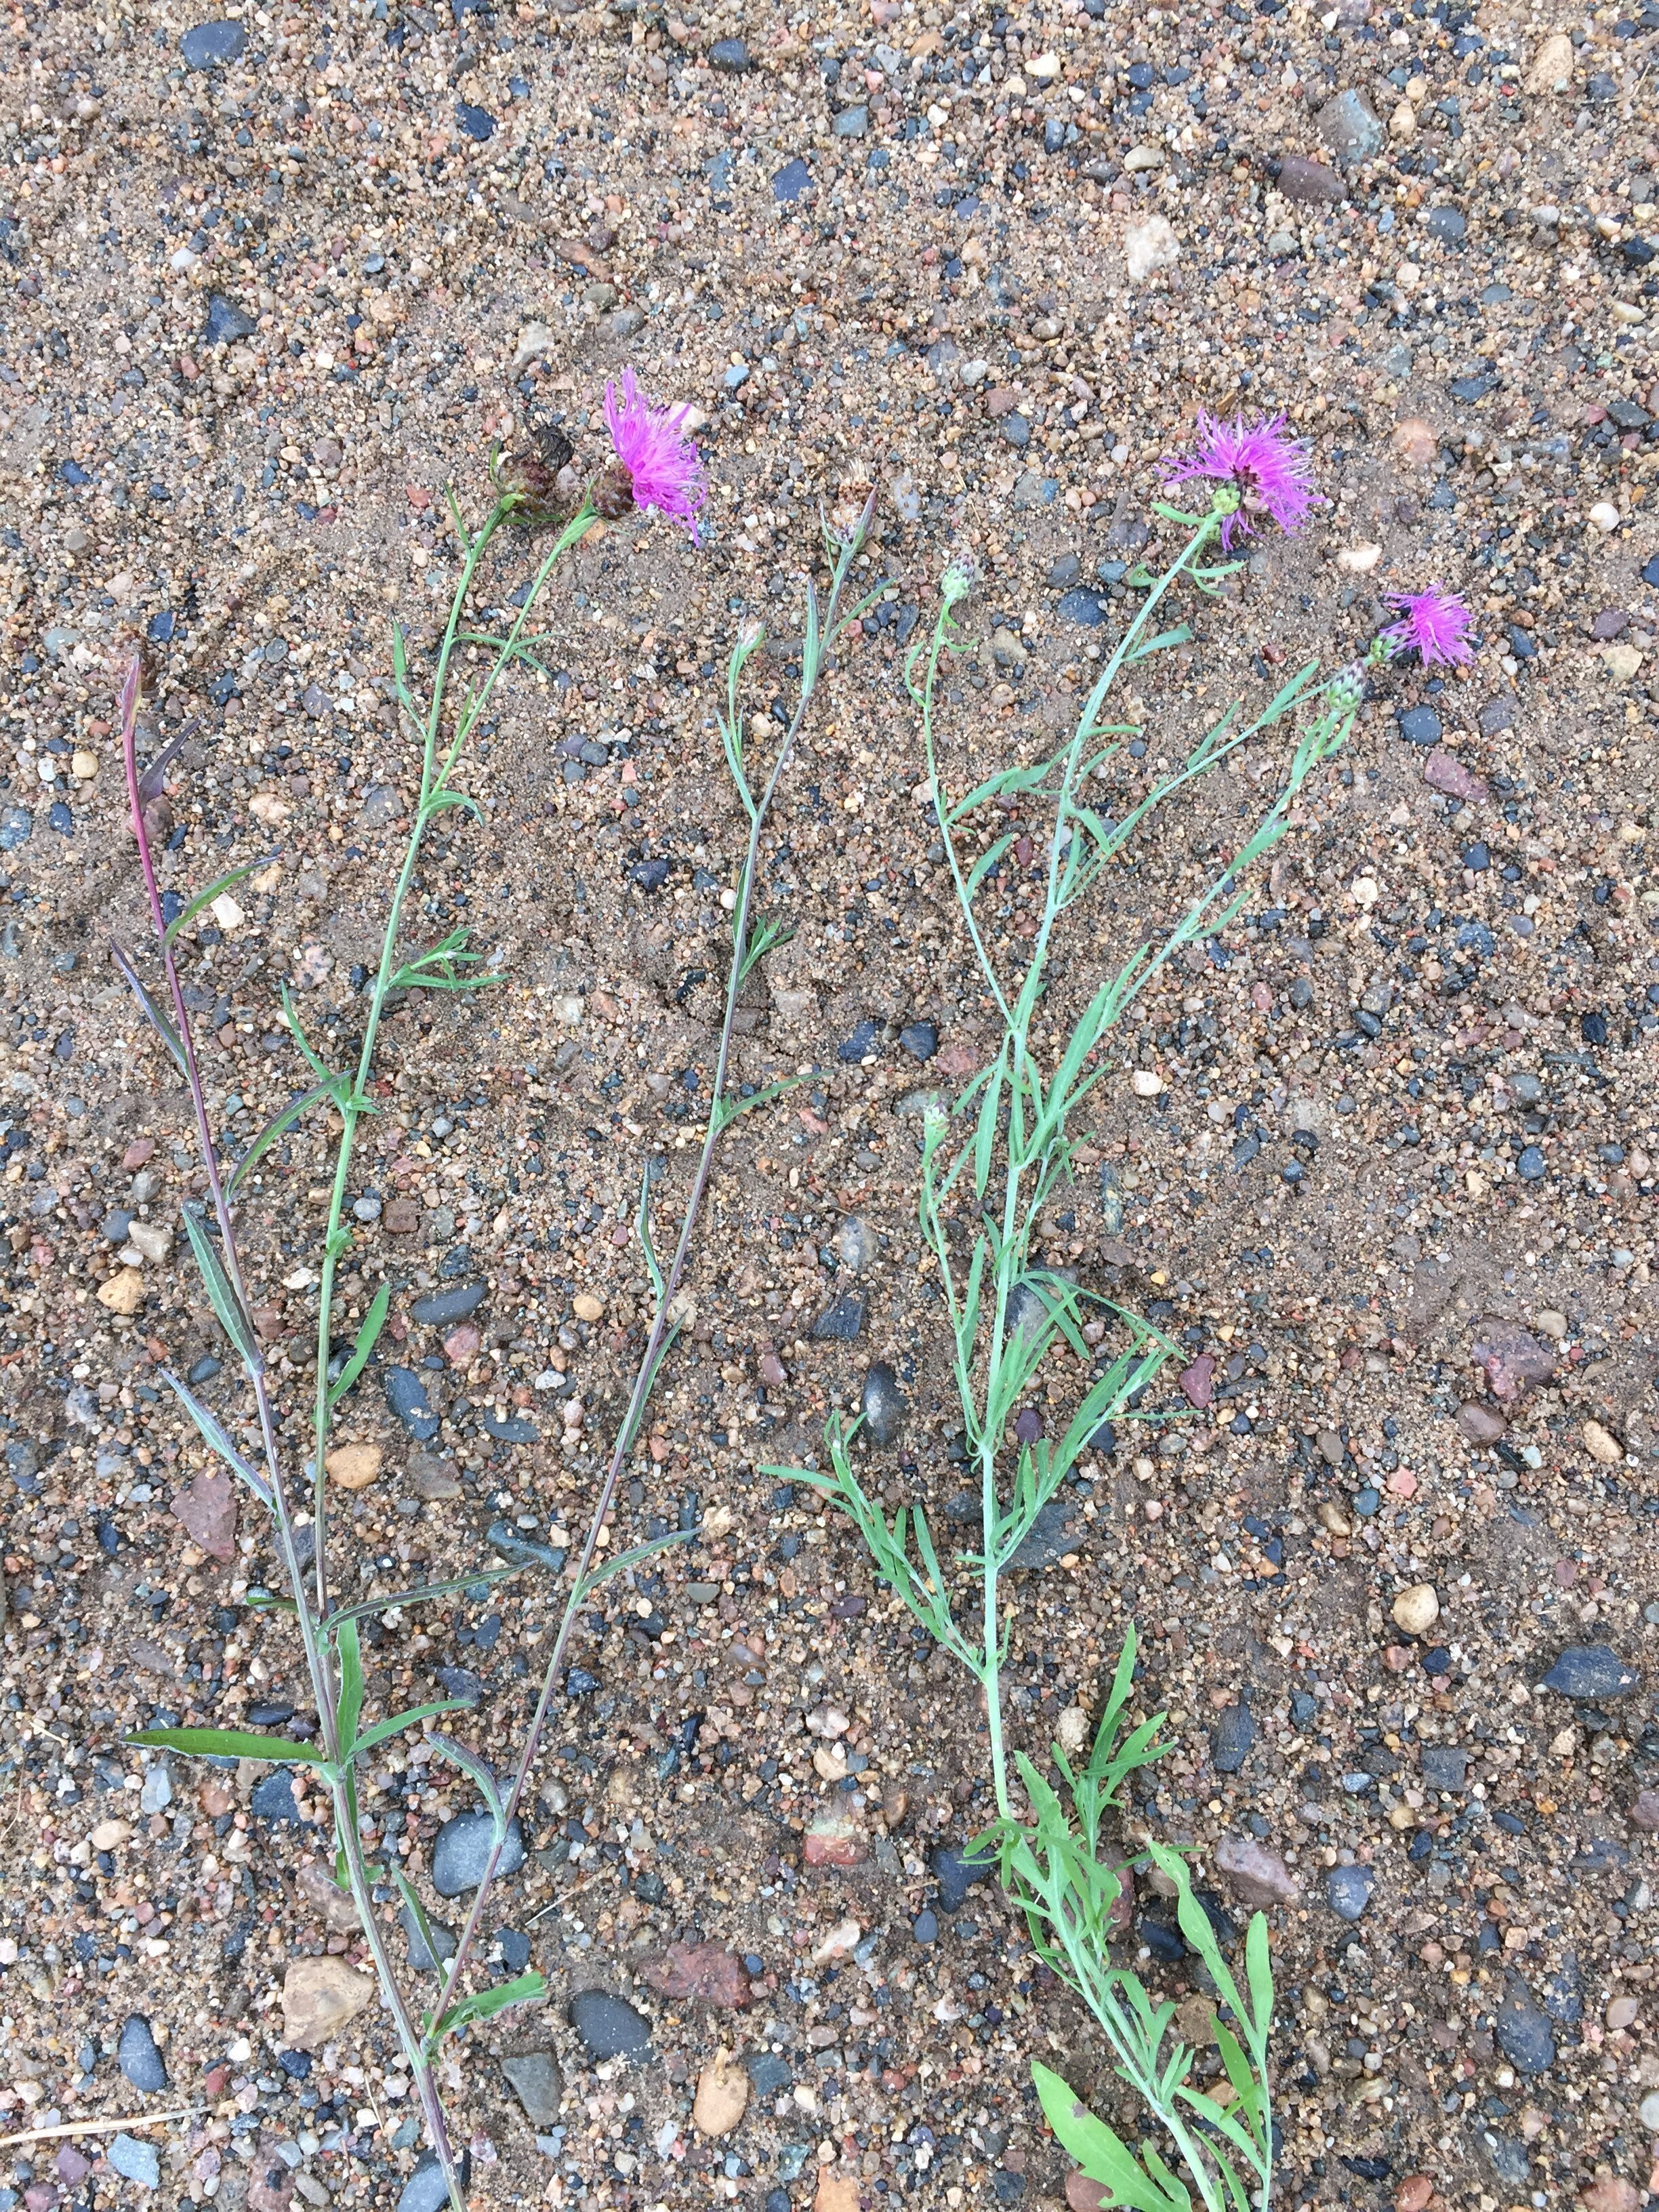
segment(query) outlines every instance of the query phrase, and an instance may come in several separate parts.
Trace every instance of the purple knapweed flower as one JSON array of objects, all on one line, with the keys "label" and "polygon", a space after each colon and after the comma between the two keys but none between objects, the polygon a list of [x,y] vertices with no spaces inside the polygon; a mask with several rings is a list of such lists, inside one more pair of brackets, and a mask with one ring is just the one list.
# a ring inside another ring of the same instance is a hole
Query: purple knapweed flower
[{"label": "purple knapweed flower", "polygon": [[1436,585],[1419,593],[1385,593],[1383,604],[1399,612],[1401,619],[1384,628],[1379,635],[1391,654],[1398,656],[1415,650],[1423,665],[1469,662],[1474,654],[1468,640],[1473,617],[1459,598]]},{"label": "purple knapweed flower", "polygon": [[690,410],[653,407],[638,388],[631,368],[623,373],[620,392],[607,381],[604,413],[617,458],[602,474],[595,495],[595,505],[608,520],[617,520],[636,507],[654,507],[687,528],[696,539],[707,492],[700,454],[680,428]]},{"label": "purple knapweed flower", "polygon": [[1224,550],[1231,550],[1235,532],[1252,533],[1255,516],[1264,514],[1288,534],[1304,527],[1315,499],[1310,459],[1303,443],[1285,434],[1285,417],[1281,415],[1247,426],[1241,416],[1231,426],[1200,410],[1194,451],[1166,460],[1160,465],[1165,483],[1171,487],[1200,477],[1233,487],[1238,496],[1238,508],[1223,518],[1220,534]]}]

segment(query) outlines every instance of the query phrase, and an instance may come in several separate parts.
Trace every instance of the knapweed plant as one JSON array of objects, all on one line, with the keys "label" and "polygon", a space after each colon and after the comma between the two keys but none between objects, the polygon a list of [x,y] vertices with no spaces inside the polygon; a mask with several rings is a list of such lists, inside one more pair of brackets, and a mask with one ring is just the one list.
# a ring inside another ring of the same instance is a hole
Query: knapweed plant
[{"label": "knapweed plant", "polygon": [[[1054,1746],[1059,1786],[1007,1741],[1000,1681],[1012,1634],[1005,1585],[1024,1544],[1101,1428],[1142,1393],[1175,1348],[1143,1322],[1033,1258],[1042,1217],[1072,1176],[1073,1131],[1079,1111],[1112,1072],[1111,1034],[1135,998],[1182,948],[1221,932],[1244,901],[1255,866],[1285,833],[1297,794],[1347,737],[1363,690],[1355,671],[1318,684],[1316,664],[1303,668],[1253,720],[1231,708],[1200,738],[1187,760],[1114,823],[1093,804],[1090,787],[1136,729],[1103,719],[1124,672],[1193,635],[1186,621],[1155,630],[1154,616],[1179,586],[1215,590],[1236,539],[1266,521],[1296,530],[1314,502],[1305,455],[1277,422],[1227,427],[1202,419],[1197,452],[1166,466],[1165,483],[1213,482],[1211,510],[1199,515],[1161,501],[1155,511],[1189,535],[1161,574],[1135,574],[1142,603],[1099,673],[1068,743],[1038,764],[1001,769],[951,798],[934,726],[939,674],[971,579],[948,570],[933,634],[914,648],[907,673],[918,706],[932,800],[967,935],[1001,1028],[1000,1048],[951,1105],[929,1109],[921,1144],[919,1215],[946,1304],[949,1348],[981,1509],[977,1548],[942,1561],[921,1504],[888,1514],[866,1487],[838,1419],[827,1429],[829,1469],[811,1479],[851,1517],[884,1576],[925,1630],[972,1676],[983,1694],[997,1818],[973,1847],[996,1864],[1042,1959],[1089,2005],[1121,2075],[1162,2132],[1133,2149],[1045,2069],[1035,2069],[1044,2109],[1060,2141],[1115,2202],[1155,2212],[1185,2212],[1194,2195],[1210,2212],[1243,2212],[1268,2200],[1273,2166],[1267,2054],[1273,2000],[1264,1921],[1256,1915],[1246,1940],[1246,1990],[1238,1989],[1178,1853],[1149,1844],[1148,1857],[1175,1887],[1181,1925],[1231,2021],[1216,2025],[1225,2083],[1200,2089],[1194,2051],[1170,2033],[1175,2012],[1110,1957],[1124,1886],[1100,1830],[1127,1775],[1159,1755],[1151,1721],[1119,1742],[1135,1658],[1132,1631],[1089,1757],[1079,1771]],[[1279,793],[1249,838],[1161,941],[1144,944],[1098,987],[1062,1042],[1045,1057],[1034,1042],[1064,924],[1086,928],[1090,894],[1158,807],[1262,733],[1291,717],[1306,717]],[[1020,965],[998,961],[980,900],[1017,833],[1005,825],[1010,803],[1048,817],[1040,909]],[[1057,1437],[1027,1404],[1050,1351],[1063,1342],[1093,1376]],[[1116,1331],[1122,1348],[1097,1356],[1091,1318]]]},{"label": "knapweed plant", "polygon": [[[119,706],[131,817],[155,937],[161,988],[151,988],[129,951],[115,945],[114,958],[187,1085],[205,1171],[207,1205],[187,1205],[183,1224],[213,1312],[239,1359],[252,1397],[257,1446],[240,1447],[228,1423],[173,1372],[162,1371],[209,1447],[268,1513],[289,1595],[270,1601],[295,1621],[319,1718],[314,1743],[216,1727],[151,1729],[133,1741],[182,1753],[301,1764],[312,1769],[331,1806],[337,1881],[351,1898],[422,2106],[429,2148],[401,2200],[408,2212],[465,2211],[470,2160],[453,2148],[438,2089],[437,2059],[453,2035],[546,1991],[538,1971],[470,1994],[464,1988],[486,1899],[543,1737],[574,1622],[601,1583],[661,1548],[651,1543],[598,1562],[602,1531],[678,1322],[677,1300],[717,1143],[736,1116],[786,1085],[732,1097],[726,1082],[741,985],[785,931],[753,910],[760,840],[779,782],[838,635],[871,602],[842,611],[847,585],[869,533],[871,507],[845,538],[827,538],[830,586],[823,608],[809,580],[798,705],[762,783],[747,756],[739,692],[744,666],[763,637],[755,626],[733,647],[720,723],[726,759],[749,824],[735,901],[730,971],[704,1139],[672,1255],[665,1272],[652,1243],[647,1172],[637,1219],[654,1306],[644,1354],[569,1587],[534,1717],[510,1786],[504,1793],[489,1761],[444,1733],[429,1734],[433,1748],[475,1782],[491,1816],[491,1849],[464,1929],[451,1957],[442,1962],[420,1898],[395,1856],[371,1864],[361,1835],[357,1778],[362,1763],[393,1740],[469,1703],[449,1698],[371,1718],[357,1624],[365,1614],[413,1605],[512,1576],[517,1567],[483,1569],[355,1605],[337,1601],[330,1570],[330,1443],[334,1413],[365,1372],[390,1310],[391,1285],[381,1285],[343,1358],[334,1337],[337,1273],[356,1235],[347,1216],[356,1137],[373,1103],[376,1043],[392,993],[477,991],[489,981],[461,929],[418,951],[402,945],[406,908],[428,830],[449,808],[475,809],[455,773],[501,680],[517,660],[538,665],[529,617],[555,568],[597,520],[655,507],[698,538],[706,484],[680,414],[649,405],[629,374],[605,401],[615,457],[586,485],[562,433],[544,430],[532,451],[492,463],[495,503],[475,533],[449,501],[462,563],[424,703],[417,698],[403,633],[392,639],[397,698],[421,750],[421,782],[353,1064],[337,1069],[308,1038],[285,991],[286,1022],[313,1080],[240,1153],[213,1127],[174,950],[180,930],[250,871],[233,870],[167,914],[148,821],[174,747],[138,762],[139,665],[129,670]],[[252,1170],[270,1147],[317,1111],[331,1114],[336,1146],[318,1289],[314,1399],[301,1438],[289,1436],[273,1399],[236,1228]],[[556,532],[503,632],[470,628],[471,599],[492,542],[507,526]],[[404,1991],[375,1900],[397,1893],[439,1980],[429,2002]],[[482,668],[457,705],[451,695],[458,653],[470,648]]]}]

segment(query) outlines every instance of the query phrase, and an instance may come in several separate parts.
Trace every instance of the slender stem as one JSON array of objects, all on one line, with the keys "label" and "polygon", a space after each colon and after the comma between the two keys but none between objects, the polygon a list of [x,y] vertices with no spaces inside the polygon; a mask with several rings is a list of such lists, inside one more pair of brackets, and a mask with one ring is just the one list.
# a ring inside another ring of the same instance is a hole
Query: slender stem
[{"label": "slender stem", "polygon": [[[507,1824],[515,1816],[538,1755],[568,1645],[598,1547],[667,1346],[673,1306],[682,1279],[725,1121],[721,1109],[741,988],[761,837],[781,776],[816,693],[819,677],[835,634],[838,602],[854,556],[868,532],[869,507],[836,560],[823,620],[822,653],[802,661],[801,692],[760,799],[749,805],[750,829],[732,924],[733,949],[711,1092],[708,1120],[672,1259],[664,1278],[647,1339],[575,1568],[520,1759],[504,1808]],[[477,1934],[485,1900],[506,1844],[506,1826],[494,1841],[449,1969],[447,1991],[456,1992]]]},{"label": "slender stem", "polygon": [[[411,2021],[376,1919],[351,1802],[349,1778],[338,1771],[341,1754],[335,1691],[328,1656],[308,1601],[283,1477],[263,1358],[251,1334],[253,1356],[244,1361],[252,1384],[273,1507],[273,1522],[293,1597],[307,1673],[316,1702],[324,1750],[335,1775],[331,1782],[336,1833],[386,2003],[416,2079],[433,2146],[457,2212],[465,2209],[428,2058]],[[188,1012],[169,940],[143,805],[136,750],[139,664],[132,662],[120,699],[124,757],[132,823],[158,946],[170,994],[228,1277],[245,1316],[249,1308],[232,1217],[220,1176]]]}]

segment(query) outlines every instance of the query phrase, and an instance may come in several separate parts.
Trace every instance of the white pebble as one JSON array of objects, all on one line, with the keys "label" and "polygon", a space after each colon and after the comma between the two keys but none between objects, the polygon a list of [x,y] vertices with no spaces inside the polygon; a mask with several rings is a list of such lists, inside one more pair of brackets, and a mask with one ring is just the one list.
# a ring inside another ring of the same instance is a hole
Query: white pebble
[{"label": "white pebble", "polygon": [[1611,502],[1604,501],[1597,502],[1589,508],[1589,520],[1604,532],[1611,532],[1620,526],[1620,514],[1618,508]]}]

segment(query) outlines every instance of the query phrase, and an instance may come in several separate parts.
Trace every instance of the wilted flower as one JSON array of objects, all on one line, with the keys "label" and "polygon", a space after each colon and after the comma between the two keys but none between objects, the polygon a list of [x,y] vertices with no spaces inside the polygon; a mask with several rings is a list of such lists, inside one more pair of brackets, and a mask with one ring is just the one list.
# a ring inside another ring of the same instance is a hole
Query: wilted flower
[{"label": "wilted flower", "polygon": [[1232,489],[1239,501],[1237,510],[1224,516],[1221,525],[1222,545],[1230,551],[1236,532],[1252,533],[1254,516],[1265,514],[1287,534],[1304,527],[1314,501],[1310,460],[1304,446],[1285,434],[1285,417],[1281,415],[1247,426],[1241,416],[1230,426],[1201,410],[1197,421],[1197,441],[1193,453],[1165,460],[1160,466],[1165,483],[1170,487],[1200,477]]},{"label": "wilted flower", "polygon": [[1401,619],[1382,629],[1381,637],[1392,655],[1403,655],[1414,650],[1425,667],[1440,661],[1449,665],[1469,661],[1474,653],[1468,641],[1473,617],[1458,597],[1434,584],[1419,594],[1385,593],[1384,604],[1400,614]]},{"label": "wilted flower", "polygon": [[638,388],[631,368],[623,373],[620,398],[616,386],[607,382],[604,412],[617,459],[603,471],[595,490],[595,507],[608,520],[617,520],[637,507],[654,507],[686,527],[696,538],[707,493],[700,455],[681,428],[690,410],[653,407]]},{"label": "wilted flower", "polygon": [[541,425],[533,431],[535,452],[514,452],[503,457],[495,472],[499,489],[514,496],[513,521],[533,532],[567,523],[582,504],[582,481],[572,465],[574,449],[562,430]]}]

